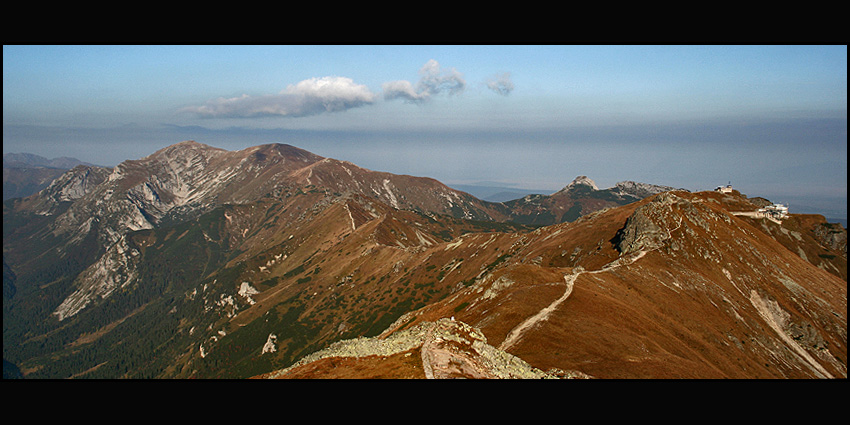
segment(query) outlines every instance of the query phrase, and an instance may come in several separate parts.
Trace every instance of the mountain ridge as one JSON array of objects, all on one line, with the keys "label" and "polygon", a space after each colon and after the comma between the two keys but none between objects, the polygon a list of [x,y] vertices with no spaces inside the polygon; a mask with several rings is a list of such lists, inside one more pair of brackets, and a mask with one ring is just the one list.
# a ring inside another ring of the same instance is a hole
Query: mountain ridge
[{"label": "mountain ridge", "polygon": [[[565,250],[573,253],[568,263],[558,263],[564,254],[541,258],[536,254],[553,255],[550,250],[530,240],[524,259],[448,297],[403,317],[374,340],[386,338],[403,329],[448,320],[461,322],[486,336],[486,340],[541,370],[561,371],[555,376],[627,379],[646,378],[712,378],[775,377],[767,366],[780,368],[780,377],[846,378],[845,330],[825,339],[829,328],[846,329],[846,318],[813,332],[814,323],[802,318],[789,295],[809,286],[808,279],[824,279],[833,298],[832,314],[840,315],[846,307],[846,284],[772,243],[752,251],[764,249],[770,254],[719,262],[729,251],[724,243],[762,244],[758,229],[727,226],[744,220],[712,205],[720,197],[667,192],[629,206],[602,211],[580,221],[537,229],[528,236],[552,243],[587,240],[581,233],[617,217],[613,223],[625,221],[625,226],[607,225],[612,244],[583,258],[574,256],[584,250]],[[315,354],[332,362],[348,359],[339,373],[361,366],[372,376],[381,376],[381,364],[355,354],[329,351]],[[261,376],[265,378],[325,377],[335,372],[312,369],[313,356],[292,368]],[[778,266],[783,269],[776,287],[761,279],[753,286],[751,269],[764,267],[766,274]],[[734,237],[710,237],[694,239],[690,236],[726,228],[739,233]],[[805,269],[805,281],[789,282],[786,275],[788,264]],[[410,367],[416,370],[432,367],[424,355]],[[767,343],[767,335],[779,335],[781,344]],[[755,332],[761,319],[770,334]],[[781,350],[782,363],[767,361]],[[571,353],[560,361],[550,353]],[[572,232],[573,238],[558,237],[558,232]],[[747,349],[759,352],[747,361]],[[775,347],[761,352],[758,344]],[[730,324],[741,321],[748,330]],[[693,260],[704,265],[697,267],[689,265]],[[692,316],[686,312],[691,309],[699,312]],[[666,294],[680,294],[672,300]],[[460,376],[476,377],[472,372]],[[705,303],[704,297],[717,300]]]},{"label": "mountain ridge", "polygon": [[[781,223],[732,213],[756,211],[758,204],[737,193],[664,190],[641,199],[632,192],[666,187],[626,182],[601,191],[585,176],[552,196],[541,195],[515,204],[526,209],[516,213],[503,204],[485,202],[431,179],[377,172],[282,144],[261,145],[233,152],[185,141],[109,169],[81,167],[38,195],[4,202],[4,341],[4,359],[15,363],[27,377],[247,378],[268,376],[339,342],[389,338],[394,332],[442,323],[441,337],[414,341],[393,362],[417,377],[524,377],[523,371],[549,377],[664,378],[846,377],[846,233],[823,224],[823,217],[793,216]],[[510,219],[567,205],[578,206],[574,220],[522,223]],[[322,361],[358,368],[367,357],[331,358]],[[367,367],[384,377],[379,362]],[[649,326],[643,337],[638,318]],[[573,341],[573,349],[557,341]]]}]

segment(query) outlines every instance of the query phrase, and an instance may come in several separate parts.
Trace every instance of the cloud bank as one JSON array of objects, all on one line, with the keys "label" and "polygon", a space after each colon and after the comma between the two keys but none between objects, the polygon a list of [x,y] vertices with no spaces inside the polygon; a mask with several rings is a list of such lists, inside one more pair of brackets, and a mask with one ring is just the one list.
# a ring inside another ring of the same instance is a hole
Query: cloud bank
[{"label": "cloud bank", "polygon": [[255,96],[243,95],[238,97],[214,99],[201,106],[185,108],[182,111],[193,112],[204,117],[249,117],[272,116],[300,117],[329,112],[338,112],[374,103],[377,96],[364,85],[355,84],[350,78],[340,77],[323,77],[305,80],[293,85],[274,95]]},{"label": "cloud bank", "polygon": [[[222,97],[211,100],[202,105],[184,108],[180,111],[193,113],[206,118],[247,118],[272,116],[289,117],[301,117],[332,112],[339,112],[375,103],[379,96],[371,91],[365,85],[357,84],[350,78],[333,76],[333,77],[312,78],[289,86],[277,94],[254,96],[245,94],[241,96],[228,98]],[[423,103],[442,93],[453,95],[462,93],[467,86],[462,73],[452,68],[444,70],[436,60],[431,59],[419,69],[420,78],[416,85],[406,80],[391,81],[382,84],[383,100],[402,99],[410,103]],[[508,72],[494,77],[485,83],[488,88],[501,95],[507,95],[514,89]]]}]

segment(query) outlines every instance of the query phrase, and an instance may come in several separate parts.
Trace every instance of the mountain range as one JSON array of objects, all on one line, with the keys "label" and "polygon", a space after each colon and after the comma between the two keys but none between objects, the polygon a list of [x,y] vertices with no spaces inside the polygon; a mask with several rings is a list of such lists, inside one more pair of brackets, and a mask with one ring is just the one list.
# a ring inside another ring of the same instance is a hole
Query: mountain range
[{"label": "mountain range", "polygon": [[484,201],[433,179],[373,171],[284,144],[269,144],[231,152],[188,140],[139,159],[125,161],[113,168],[77,164],[35,195],[4,201],[4,367],[25,378],[602,378],[846,378],[846,230],[818,216],[794,214],[780,222],[752,214],[769,201],[732,192],[696,192],[630,181],[601,191],[591,179],[581,175],[558,192],[501,202]]}]

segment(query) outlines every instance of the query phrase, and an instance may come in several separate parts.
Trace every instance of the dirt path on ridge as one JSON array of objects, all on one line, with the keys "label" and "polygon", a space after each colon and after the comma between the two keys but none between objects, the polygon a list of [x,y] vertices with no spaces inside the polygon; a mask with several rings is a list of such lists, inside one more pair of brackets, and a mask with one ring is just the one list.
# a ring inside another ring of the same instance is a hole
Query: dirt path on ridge
[{"label": "dirt path on ridge", "polygon": [[[512,329],[498,348],[505,351],[517,343],[525,332],[529,329],[548,319],[548,316],[562,303],[571,295],[576,279],[583,273],[588,273],[592,274],[604,272],[620,267],[632,264],[651,251],[658,249],[660,246],[649,250],[642,250],[632,255],[618,258],[607,264],[598,270],[590,271],[586,271],[580,266],[573,269],[572,273],[564,276],[566,286],[564,294],[556,300],[552,302],[549,306],[545,307],[536,314],[528,318]],[[673,229],[667,231],[667,237],[665,240],[672,238],[672,232],[677,230],[682,226],[683,220],[680,216],[677,226]]]},{"label": "dirt path on ridge", "polygon": [[571,273],[564,276],[566,286],[564,294],[547,306],[512,329],[498,348],[505,351],[514,345],[528,329],[535,326],[541,322],[547,320],[549,315],[562,303],[571,295],[576,279],[583,273],[595,274],[608,271],[622,266],[631,264],[644,256],[649,251],[639,251],[638,253],[630,257],[624,262],[622,257],[607,264],[598,270],[590,271],[586,271],[580,266],[575,268]]}]

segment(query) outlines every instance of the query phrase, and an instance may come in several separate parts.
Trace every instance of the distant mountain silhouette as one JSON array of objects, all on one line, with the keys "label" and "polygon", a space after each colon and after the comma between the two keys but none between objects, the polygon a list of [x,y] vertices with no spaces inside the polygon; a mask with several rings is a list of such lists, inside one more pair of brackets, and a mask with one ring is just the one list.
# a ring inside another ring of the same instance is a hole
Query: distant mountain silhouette
[{"label": "distant mountain silhouette", "polygon": [[78,165],[91,165],[75,158],[65,157],[50,159],[37,155],[26,153],[8,153],[3,155],[3,200],[12,198],[29,196],[43,189],[64,172]]}]

